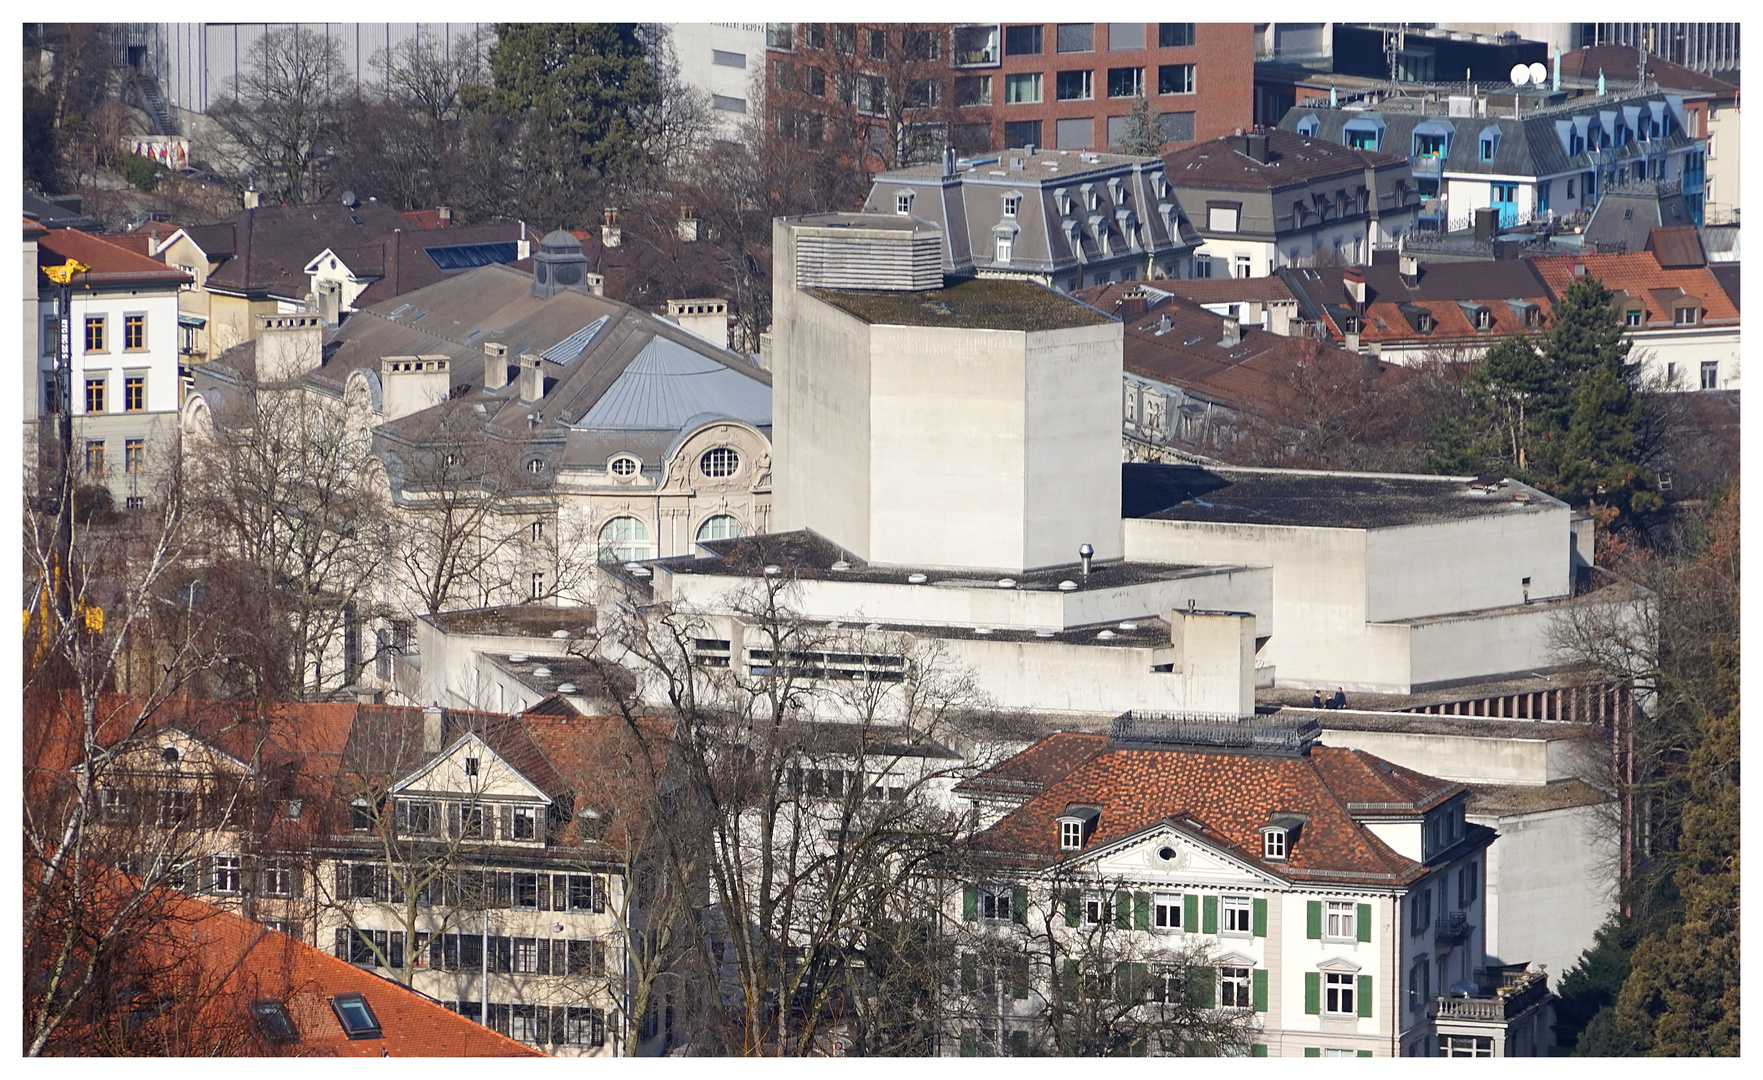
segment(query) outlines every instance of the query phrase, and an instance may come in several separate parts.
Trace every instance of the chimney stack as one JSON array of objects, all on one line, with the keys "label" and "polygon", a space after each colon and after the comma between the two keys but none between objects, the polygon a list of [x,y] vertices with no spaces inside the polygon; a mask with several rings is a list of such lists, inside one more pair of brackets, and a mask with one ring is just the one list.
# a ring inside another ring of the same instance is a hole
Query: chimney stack
[{"label": "chimney stack", "polygon": [[243,207],[246,209],[254,209],[259,207],[260,203],[260,193],[253,182],[243,193]]},{"label": "chimney stack", "polygon": [[1145,313],[1147,306],[1148,296],[1142,288],[1135,288],[1126,292],[1122,297],[1119,303],[1118,314],[1124,320],[1136,318]]},{"label": "chimney stack", "polygon": [[444,713],[437,703],[423,708],[423,752],[430,754],[440,753],[442,748],[443,724]]},{"label": "chimney stack", "polygon": [[1366,302],[1367,289],[1366,282],[1363,272],[1354,266],[1343,269],[1342,276],[1343,285],[1347,294],[1361,310]]},{"label": "chimney stack", "polygon": [[531,403],[539,401],[543,395],[544,378],[542,357],[538,354],[529,351],[520,355],[520,400],[524,403]]},{"label": "chimney stack", "polygon": [[957,157],[955,149],[951,146],[946,146],[943,153],[943,168],[942,175],[946,177],[955,175],[957,163]]},{"label": "chimney stack", "polygon": [[1420,273],[1420,265],[1417,256],[1404,253],[1400,259],[1399,272],[1404,284],[1409,288],[1413,288],[1417,286]]},{"label": "chimney stack", "polygon": [[1234,347],[1240,343],[1242,337],[1240,320],[1234,317],[1226,317],[1223,321],[1223,334],[1219,343],[1221,347],[1229,348]]},{"label": "chimney stack", "polygon": [[691,243],[697,241],[699,237],[699,226],[694,205],[682,203],[679,209],[678,235],[681,242]]},{"label": "chimney stack", "polygon": [[486,341],[484,345],[485,358],[484,365],[484,390],[498,390],[508,385],[508,364],[507,360],[508,346],[502,343]]},{"label": "chimney stack", "polygon": [[1344,346],[1347,350],[1355,353],[1359,350],[1360,342],[1360,335],[1357,331],[1344,334]]},{"label": "chimney stack", "polygon": [[622,230],[618,223],[618,209],[614,207],[603,208],[603,219],[601,231],[602,246],[606,248],[616,248],[622,245]]}]

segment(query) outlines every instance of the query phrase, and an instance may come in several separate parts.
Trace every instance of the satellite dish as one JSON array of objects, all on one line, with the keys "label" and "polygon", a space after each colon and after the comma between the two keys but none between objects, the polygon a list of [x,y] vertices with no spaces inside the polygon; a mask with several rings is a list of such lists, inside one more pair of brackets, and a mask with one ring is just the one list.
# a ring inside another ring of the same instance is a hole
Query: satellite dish
[{"label": "satellite dish", "polygon": [[1545,65],[1540,62],[1533,62],[1529,67],[1530,82],[1538,86],[1542,86],[1548,78],[1549,73]]},{"label": "satellite dish", "polygon": [[1517,64],[1511,69],[1510,80],[1513,86],[1525,86],[1531,81],[1531,72],[1529,66],[1522,64]]},{"label": "satellite dish", "polygon": [[353,191],[345,191],[341,197],[341,201],[344,206],[353,209],[359,205],[359,201],[356,195]]}]

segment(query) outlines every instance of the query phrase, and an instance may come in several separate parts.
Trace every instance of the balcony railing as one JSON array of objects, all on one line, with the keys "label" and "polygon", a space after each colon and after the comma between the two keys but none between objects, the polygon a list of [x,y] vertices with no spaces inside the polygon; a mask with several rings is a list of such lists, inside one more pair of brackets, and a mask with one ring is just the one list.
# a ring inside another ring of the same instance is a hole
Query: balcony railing
[{"label": "balcony railing", "polygon": [[1430,176],[1434,177],[1442,175],[1442,168],[1444,159],[1442,155],[1421,154],[1414,156],[1411,160],[1412,172],[1418,176]]},{"label": "balcony railing", "polygon": [[1519,1016],[1548,997],[1547,979],[1542,973],[1526,973],[1515,978],[1512,983],[1472,997],[1439,996],[1435,999],[1429,1013],[1435,1019],[1505,1023]]},{"label": "balcony railing", "polygon": [[1472,934],[1474,927],[1467,920],[1467,912],[1452,912],[1444,918],[1439,919],[1435,925],[1435,941],[1439,944],[1456,944],[1466,940]]}]

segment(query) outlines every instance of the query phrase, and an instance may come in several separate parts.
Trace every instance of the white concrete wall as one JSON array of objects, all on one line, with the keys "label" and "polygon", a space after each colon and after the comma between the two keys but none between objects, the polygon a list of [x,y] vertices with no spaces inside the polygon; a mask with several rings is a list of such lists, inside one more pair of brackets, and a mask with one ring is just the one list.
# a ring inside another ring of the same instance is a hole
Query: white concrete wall
[{"label": "white concrete wall", "polygon": [[[1525,602],[1522,579],[1530,577],[1529,597],[1534,600],[1570,595],[1572,582],[1568,575],[1569,509],[1563,504],[1539,500],[1525,510],[1502,512],[1488,516],[1370,530],[1365,534],[1367,619],[1376,623],[1453,612],[1471,611]],[[1505,491],[1485,497],[1489,503],[1509,502],[1511,495]]]},{"label": "white concrete wall", "polygon": [[1577,807],[1547,812],[1498,816],[1470,816],[1470,821],[1495,828],[1501,835],[1493,848],[1487,875],[1487,933],[1489,962],[1505,964],[1532,962],[1546,965],[1552,989],[1593,942],[1595,932],[1614,911],[1614,860],[1617,854],[1601,807]]},{"label": "white concrete wall", "polygon": [[1741,353],[1739,325],[1729,326],[1650,330],[1629,333],[1633,344],[1630,357],[1640,362],[1643,379],[1659,379],[1668,390],[1697,391],[1702,389],[1701,366],[1705,361],[1717,363],[1717,390],[1740,390]]},{"label": "white concrete wall", "polygon": [[[674,23],[669,29],[682,83],[705,94],[740,99],[745,102],[745,112],[712,108],[711,116],[714,122],[713,138],[730,139],[738,137],[742,124],[750,118],[763,116],[764,102],[759,93],[763,85],[763,69],[766,57],[764,23]],[[742,55],[745,61],[743,68],[715,63],[714,50]]]},{"label": "white concrete wall", "polygon": [[1023,565],[1027,568],[1076,563],[1080,545],[1091,543],[1099,560],[1120,558],[1122,550],[1120,449],[1117,394],[1122,376],[1124,326],[1117,321],[1099,325],[1030,333],[1026,340],[1025,434],[1023,475]]},{"label": "white concrete wall", "polygon": [[1737,104],[1717,106],[1710,102],[1708,117],[1708,146],[1705,169],[1705,207],[1717,214],[1736,214],[1741,205],[1740,166],[1740,151],[1742,128]]},{"label": "white concrete wall", "polygon": [[[795,290],[793,271],[777,270],[773,330],[773,438],[777,471],[774,481],[775,529],[782,532],[809,527],[865,559],[870,558],[870,329],[866,323]],[[774,265],[794,268],[795,234],[780,223],[774,226]]]},{"label": "white concrete wall", "polygon": [[1560,605],[1539,604],[1486,614],[1408,624],[1411,686],[1418,687],[1528,674],[1557,665],[1550,634],[1556,618],[1561,614]]},{"label": "white concrete wall", "polygon": [[1323,745],[1360,750],[1421,773],[1463,783],[1544,784],[1552,778],[1549,762],[1550,736],[1543,727],[1535,738],[1474,736],[1362,730],[1334,727],[1327,722],[1331,714],[1323,714]]}]

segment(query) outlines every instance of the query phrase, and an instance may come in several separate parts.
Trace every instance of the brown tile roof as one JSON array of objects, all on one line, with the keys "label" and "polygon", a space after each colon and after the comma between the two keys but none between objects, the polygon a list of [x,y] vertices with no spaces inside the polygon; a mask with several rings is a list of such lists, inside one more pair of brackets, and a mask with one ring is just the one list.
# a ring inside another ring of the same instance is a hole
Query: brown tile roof
[{"label": "brown tile roof", "polygon": [[[1423,865],[1394,852],[1358,820],[1367,816],[1420,814],[1466,791],[1462,785],[1419,774],[1358,750],[1318,747],[1297,758],[1194,751],[1109,748],[1103,736],[1060,733],[1030,749],[1051,766],[1029,771],[1029,778],[1043,778],[1063,767],[1063,775],[1046,781],[1044,790],[971,841],[976,852],[1019,864],[1048,865],[1082,855],[1060,850],[1056,819],[1072,804],[1097,806],[1101,811],[1084,851],[1091,851],[1166,821],[1272,873],[1295,879],[1391,884],[1408,881],[1424,873]],[[1262,860],[1259,829],[1278,814],[1301,814],[1308,818],[1286,861]],[[977,779],[983,780],[1015,764],[1008,762]]]},{"label": "brown tile roof", "polygon": [[1232,147],[1230,137],[1216,139],[1171,152],[1164,157],[1165,172],[1170,184],[1177,186],[1274,189],[1341,176],[1360,176],[1366,168],[1386,168],[1404,165],[1404,159],[1380,152],[1360,150],[1278,129],[1267,130],[1268,162],[1260,163]]},{"label": "brown tile roof", "polygon": [[192,280],[188,275],[161,262],[116,243],[72,229],[56,229],[38,238],[38,267],[57,266],[72,257],[92,268],[75,280],[76,287],[84,281],[96,285],[120,285],[136,284],[172,287]]},{"label": "brown tile roof", "polygon": [[[231,1056],[404,1057],[542,1057],[546,1055],[446,1009],[437,1002],[280,933],[193,898],[172,895],[166,906],[170,932],[146,945],[178,958],[189,958],[205,974],[203,1000],[193,1004],[192,1028],[209,1034],[232,1033],[227,1045],[212,1045],[209,1050]],[[345,994],[361,994],[378,1022],[381,1034],[373,1038],[349,1038],[332,1008],[331,998]],[[248,1009],[254,1000],[281,1001],[297,1032],[297,1040],[279,1047],[264,1039]]]},{"label": "brown tile roof", "polygon": [[[1352,268],[1366,279],[1366,306],[1359,334],[1362,342],[1444,343],[1453,339],[1494,340],[1515,333],[1535,333],[1547,329],[1554,297],[1539,275],[1538,259],[1505,261],[1426,264],[1412,289],[1403,281],[1397,266],[1375,265]],[[1334,339],[1344,338],[1348,299],[1341,268],[1288,269],[1279,271],[1311,307],[1320,309]],[[1540,323],[1527,328],[1524,317],[1508,302],[1521,301],[1537,307]],[[1486,307],[1491,321],[1487,329],[1478,329],[1464,305]],[[1424,334],[1416,328],[1421,310],[1431,315],[1432,331]]]},{"label": "brown tile roof", "polygon": [[1645,250],[1653,252],[1661,267],[1669,269],[1693,268],[1707,265],[1707,259],[1696,228],[1692,226],[1660,226],[1649,230]]},{"label": "brown tile roof", "polygon": [[1576,276],[1576,267],[1584,266],[1584,277],[1598,279],[1608,289],[1642,301],[1647,311],[1646,319],[1649,324],[1669,325],[1673,320],[1672,309],[1660,298],[1688,294],[1701,300],[1704,324],[1737,324],[1739,312],[1716,277],[1706,266],[1677,269],[1663,268],[1654,252],[1647,252],[1544,257],[1533,260],[1538,274],[1556,297],[1562,295]]},{"label": "brown tile roof", "polygon": [[[1585,46],[1563,53],[1560,61],[1562,74],[1583,78],[1595,78],[1601,72],[1610,80],[1632,83],[1639,79],[1639,50],[1633,46],[1615,45]],[[1653,54],[1647,54],[1647,80],[1666,90],[1689,91],[1720,96],[1732,96],[1738,93],[1739,87],[1672,62]]]},{"label": "brown tile roof", "polygon": [[386,204],[371,201],[352,208],[336,203],[271,206],[248,209],[223,222],[186,228],[188,236],[211,257],[226,256],[225,261],[207,278],[206,287],[214,290],[267,293],[297,297],[309,292],[309,279],[303,272],[307,262],[328,248],[354,248],[409,224],[402,214]]},{"label": "brown tile roof", "polygon": [[[378,279],[366,288],[354,302],[354,307],[361,308],[413,291],[465,271],[461,269],[442,270],[426,252],[425,248],[498,242],[516,242],[521,238],[522,228],[519,222],[510,220],[447,228],[410,229],[385,235],[358,247],[333,249],[359,275],[378,275]],[[308,259],[321,253],[314,249]],[[536,245],[537,237],[527,233]]]},{"label": "brown tile roof", "polygon": [[1178,279],[1153,279],[1143,283],[1196,303],[1277,302],[1294,300],[1293,294],[1285,281],[1276,275],[1246,278]]}]

